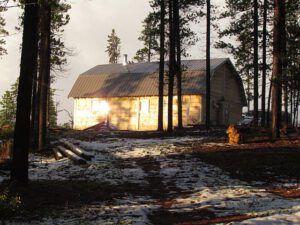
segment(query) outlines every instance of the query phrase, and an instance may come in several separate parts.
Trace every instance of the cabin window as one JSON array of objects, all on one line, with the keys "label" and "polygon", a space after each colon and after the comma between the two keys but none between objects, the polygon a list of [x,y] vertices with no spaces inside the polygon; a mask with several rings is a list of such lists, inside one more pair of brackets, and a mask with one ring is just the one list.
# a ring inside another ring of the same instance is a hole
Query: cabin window
[{"label": "cabin window", "polygon": [[140,112],[143,113],[149,113],[150,109],[149,104],[149,100],[140,100]]}]

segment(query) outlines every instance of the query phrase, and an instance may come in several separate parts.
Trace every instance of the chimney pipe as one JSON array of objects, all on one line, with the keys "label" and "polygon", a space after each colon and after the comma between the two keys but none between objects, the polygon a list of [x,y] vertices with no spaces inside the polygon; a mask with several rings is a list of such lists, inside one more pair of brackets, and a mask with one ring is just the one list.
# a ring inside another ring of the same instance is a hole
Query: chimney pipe
[{"label": "chimney pipe", "polygon": [[123,66],[127,66],[128,64],[127,58],[127,54],[122,55],[124,56],[123,65]]}]

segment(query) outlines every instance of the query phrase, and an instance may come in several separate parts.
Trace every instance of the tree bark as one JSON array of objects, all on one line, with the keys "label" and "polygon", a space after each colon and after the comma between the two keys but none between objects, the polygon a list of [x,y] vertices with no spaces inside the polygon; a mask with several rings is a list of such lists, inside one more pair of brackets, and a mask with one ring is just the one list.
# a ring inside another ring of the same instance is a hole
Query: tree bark
[{"label": "tree bark", "polygon": [[175,54],[175,49],[174,30],[173,10],[173,0],[169,0],[169,40],[170,44],[169,63],[169,73],[168,92],[168,129],[167,127],[168,132],[172,132],[173,130],[173,96],[174,78],[174,74]]},{"label": "tree bark", "polygon": [[14,135],[14,143],[11,170],[11,182],[17,185],[24,186],[28,185],[28,156],[30,141],[30,121],[31,103],[33,82],[33,78],[36,71],[37,63],[38,39],[38,5],[37,0],[25,0],[24,23],[22,47],[19,82],[18,91],[17,104],[16,121]]},{"label": "tree bark", "polygon": [[160,55],[159,74],[159,95],[158,114],[158,131],[163,131],[163,108],[164,88],[164,72],[165,56],[165,30],[165,0],[161,0],[161,4],[160,5],[161,9],[160,16]]},{"label": "tree bark", "polygon": [[254,118],[253,121],[255,126],[259,125],[258,124],[258,100],[259,96],[258,91],[258,1],[256,0],[254,0],[254,23],[254,40],[253,44],[254,54],[253,60],[254,70],[254,112],[253,110],[254,114],[253,113]]},{"label": "tree bark", "polygon": [[281,51],[282,71],[282,80],[283,90],[284,110],[284,117],[283,121],[284,123],[283,128],[285,133],[287,132],[289,120],[288,122],[288,81],[287,72],[286,45],[286,28],[285,9],[285,2],[283,2],[282,5],[282,16],[281,21],[282,19],[281,36],[281,40],[280,38],[281,44]]},{"label": "tree bark", "polygon": [[180,22],[179,5],[178,0],[174,0],[174,5],[173,9],[174,13],[174,31],[176,50],[176,61],[175,70],[177,81],[177,97],[178,117],[178,129],[182,129],[183,128],[182,117],[182,80],[181,61],[181,43],[180,26]]},{"label": "tree bark", "polygon": [[47,127],[48,102],[48,98],[50,87],[50,57],[51,53],[50,46],[51,24],[51,6],[49,0],[42,1],[40,16],[41,15],[41,30],[40,53],[39,75],[38,106],[38,150],[40,151],[44,149],[46,143]]},{"label": "tree bark", "polygon": [[35,149],[37,148],[37,144],[36,140],[37,140],[36,136],[37,132],[37,124],[36,126],[37,120],[37,82],[38,84],[37,78],[38,80],[37,73],[37,65],[33,80],[33,85],[31,109],[31,141],[30,146],[31,144],[31,149]]},{"label": "tree bark", "polygon": [[266,121],[267,119],[266,124],[266,125],[269,129],[270,125],[270,112],[271,104],[272,88],[273,84],[272,86],[272,79],[274,78],[271,78],[269,89],[268,100],[267,112]]},{"label": "tree bark", "polygon": [[266,92],[266,88],[267,64],[267,16],[268,4],[268,0],[264,0],[263,13],[263,38],[262,51],[263,49],[262,58],[262,65],[263,63],[262,70],[262,88],[261,107],[261,126],[264,127],[265,127],[266,122],[265,124],[266,117],[265,114],[265,106]]},{"label": "tree bark", "polygon": [[209,130],[210,128],[210,69],[210,28],[210,13],[211,5],[210,0],[207,0],[207,24],[206,43],[206,129]]},{"label": "tree bark", "polygon": [[272,95],[272,134],[273,138],[280,138],[281,113],[281,98],[282,76],[283,53],[282,50],[282,33],[284,28],[283,19],[285,15],[284,4],[284,0],[274,0],[274,18],[273,41],[273,67],[272,76],[273,80]]}]

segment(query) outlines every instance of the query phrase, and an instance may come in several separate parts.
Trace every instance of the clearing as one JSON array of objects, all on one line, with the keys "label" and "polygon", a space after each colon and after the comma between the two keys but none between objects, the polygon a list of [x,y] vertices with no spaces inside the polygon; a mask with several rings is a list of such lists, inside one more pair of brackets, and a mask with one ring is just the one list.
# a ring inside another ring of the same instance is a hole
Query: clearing
[{"label": "clearing", "polygon": [[[1,216],[2,224],[66,224],[70,225],[81,224],[186,224],[300,224],[300,140],[238,145],[230,145],[223,143],[210,143],[207,137],[188,137],[150,138],[146,139],[101,137],[96,141],[87,141],[76,139],[69,139],[95,156],[87,165],[75,165],[67,159],[56,160],[51,156],[31,154],[29,171],[31,182],[29,188],[15,190],[20,197],[22,205],[18,213]],[[4,189],[6,184],[2,181],[8,178],[8,172],[0,171],[0,189]]]}]

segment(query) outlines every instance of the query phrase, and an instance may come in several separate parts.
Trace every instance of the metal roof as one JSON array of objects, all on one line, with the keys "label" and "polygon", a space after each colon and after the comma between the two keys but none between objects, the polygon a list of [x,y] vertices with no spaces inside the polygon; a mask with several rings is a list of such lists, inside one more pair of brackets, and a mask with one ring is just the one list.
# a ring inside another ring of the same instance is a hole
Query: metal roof
[{"label": "metal roof", "polygon": [[[121,64],[115,64],[99,65],[85,72],[79,76],[70,92],[68,97],[77,98],[117,97],[158,96],[158,78],[159,62],[151,62],[149,63],[134,63],[124,66]],[[182,75],[182,94],[205,94],[205,78],[206,60],[183,60],[182,62],[184,71]],[[229,59],[227,58],[221,58],[217,59],[211,59],[211,73],[228,61],[233,68],[234,68]],[[237,76],[240,81],[241,88],[244,97],[244,91],[242,83],[239,76]],[[167,95],[167,85],[165,85],[164,95]],[[176,82],[174,85],[174,94],[176,94]],[[168,62],[166,62],[166,72],[168,68]]]},{"label": "metal roof", "polygon": [[[114,64],[98,65],[80,75],[90,75],[111,74],[119,74],[128,73],[132,74],[137,73],[139,74],[144,73],[157,73],[159,70],[159,62],[147,62],[143,63],[129,63],[126,67],[121,64]],[[183,69],[185,69],[190,71],[192,70],[196,70],[201,71],[206,70],[206,60],[184,60],[182,61]],[[227,58],[218,58],[214,59],[211,59],[211,70],[213,70],[219,66],[221,64],[222,64],[229,59]],[[168,69],[168,62],[165,62],[165,69]]]}]

